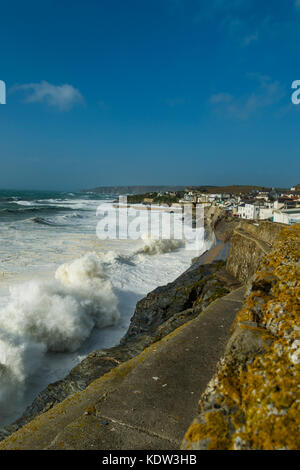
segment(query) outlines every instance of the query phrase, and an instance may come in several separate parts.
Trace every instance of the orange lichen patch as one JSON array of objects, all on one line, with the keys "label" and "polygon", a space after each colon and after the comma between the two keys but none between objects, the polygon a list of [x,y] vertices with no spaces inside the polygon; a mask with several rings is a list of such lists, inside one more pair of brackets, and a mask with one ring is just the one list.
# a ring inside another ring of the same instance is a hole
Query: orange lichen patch
[{"label": "orange lichen patch", "polygon": [[85,414],[91,415],[96,413],[96,410],[95,405],[91,405],[86,409]]},{"label": "orange lichen patch", "polygon": [[237,428],[236,432],[242,439],[251,443],[252,448],[263,449],[278,449],[282,448],[295,449],[300,449],[300,436],[299,432],[300,418],[299,373],[299,368],[293,366],[286,352],[278,356],[278,342],[271,346],[266,354],[257,358],[240,377],[241,383],[245,385],[242,389],[242,403],[241,407],[245,417],[243,432]]},{"label": "orange lichen patch", "polygon": [[207,438],[209,442],[208,449],[222,450],[227,449],[230,444],[229,435],[229,431],[227,421],[221,412],[217,411],[211,411],[206,414],[205,419],[206,423],[196,423],[192,424],[185,437],[186,441],[191,443],[199,441]]},{"label": "orange lichen patch", "polygon": [[[206,423],[186,434],[186,442],[193,436],[193,448],[197,448],[196,439],[199,448],[254,449],[300,449],[300,443],[300,311],[300,224],[282,229],[269,255],[264,257],[258,270],[253,279],[251,292],[237,316],[233,331],[253,328],[266,343],[266,349],[243,357],[233,346],[225,355],[222,366],[214,379],[214,385],[211,391],[204,395],[199,407],[202,411],[200,422]],[[217,414],[211,418],[210,405],[215,401],[219,407]],[[219,433],[221,416],[224,433]],[[230,434],[225,434],[225,429],[230,429]],[[210,444],[204,446],[207,439]],[[246,323],[255,322],[253,326]]]},{"label": "orange lichen patch", "polygon": [[254,321],[254,317],[253,313],[250,308],[244,307],[239,311],[238,315],[235,320],[232,328],[232,332],[233,332],[237,324],[237,323],[241,322],[241,323],[249,321]]},{"label": "orange lichen patch", "polygon": [[[223,394],[225,395],[230,402],[231,407],[234,403],[241,404],[242,398],[241,388],[240,385],[239,378],[237,375],[231,374],[233,375],[220,377],[221,381]],[[228,373],[228,369],[226,372]]]}]

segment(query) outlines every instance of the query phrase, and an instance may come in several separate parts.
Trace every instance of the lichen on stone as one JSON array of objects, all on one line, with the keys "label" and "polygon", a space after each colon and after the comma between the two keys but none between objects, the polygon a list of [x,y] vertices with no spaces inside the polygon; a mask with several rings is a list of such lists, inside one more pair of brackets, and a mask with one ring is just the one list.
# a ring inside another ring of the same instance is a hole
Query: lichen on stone
[{"label": "lichen on stone", "polygon": [[225,355],[214,378],[201,398],[199,405],[200,413],[187,432],[181,448],[188,449],[254,449],[269,450],[288,449],[293,450],[300,449],[300,261],[300,223],[282,230],[279,234],[270,253],[263,258],[259,267],[252,280],[246,301],[237,316]]}]

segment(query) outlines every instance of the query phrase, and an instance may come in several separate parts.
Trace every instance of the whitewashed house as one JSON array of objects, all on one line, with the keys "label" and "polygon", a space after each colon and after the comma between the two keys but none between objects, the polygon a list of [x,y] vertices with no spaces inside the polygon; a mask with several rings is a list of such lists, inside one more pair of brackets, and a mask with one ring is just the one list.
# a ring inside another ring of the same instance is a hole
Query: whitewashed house
[{"label": "whitewashed house", "polygon": [[260,207],[259,215],[259,219],[262,220],[266,220],[272,218],[273,216],[274,209],[269,207]]},{"label": "whitewashed house", "polygon": [[238,213],[238,217],[251,220],[255,220],[259,218],[260,206],[256,204],[246,204],[242,205],[239,205],[237,215]]},{"label": "whitewashed house", "polygon": [[273,221],[279,223],[290,225],[298,223],[300,223],[300,208],[296,208],[292,209],[274,210],[274,217]]}]

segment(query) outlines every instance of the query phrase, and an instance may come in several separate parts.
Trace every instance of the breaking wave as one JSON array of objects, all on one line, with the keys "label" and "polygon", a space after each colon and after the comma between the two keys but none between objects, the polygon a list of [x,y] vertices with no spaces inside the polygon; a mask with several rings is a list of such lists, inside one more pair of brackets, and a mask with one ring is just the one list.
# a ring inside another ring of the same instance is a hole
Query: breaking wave
[{"label": "breaking wave", "polygon": [[35,217],[28,220],[31,222],[33,222],[38,224],[50,226],[55,225],[55,223],[54,223],[49,220],[45,219],[41,217]]},{"label": "breaking wave", "polygon": [[184,247],[186,243],[182,240],[174,239],[153,239],[147,236],[148,235],[143,235],[142,238],[144,242],[144,246],[140,249],[135,252],[135,254],[154,255],[167,253],[172,252]]},{"label": "breaking wave", "polygon": [[28,214],[40,212],[46,212],[63,211],[74,210],[70,207],[50,206],[43,206],[39,207],[30,205],[27,206],[23,205],[22,206],[13,208],[4,208],[0,209],[0,215],[3,214]]},{"label": "breaking wave", "polygon": [[27,378],[38,370],[45,353],[49,351],[58,352],[75,352],[90,335],[93,328],[103,328],[117,324],[120,317],[118,310],[118,302],[111,283],[105,271],[105,264],[95,253],[90,253],[68,264],[61,265],[57,270],[53,281],[30,281],[10,288],[10,297],[7,306],[0,311],[0,411],[3,406],[7,407],[8,397],[17,395],[21,398]]}]

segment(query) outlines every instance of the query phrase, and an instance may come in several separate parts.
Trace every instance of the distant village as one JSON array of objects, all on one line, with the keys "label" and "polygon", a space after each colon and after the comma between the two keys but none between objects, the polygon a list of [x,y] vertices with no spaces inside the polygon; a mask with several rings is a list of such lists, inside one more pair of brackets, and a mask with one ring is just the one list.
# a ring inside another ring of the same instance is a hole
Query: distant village
[{"label": "distant village", "polygon": [[195,188],[187,188],[183,191],[176,191],[152,192],[142,195],[128,196],[128,202],[134,203],[153,204],[166,204],[174,207],[185,204],[202,204],[206,207],[217,206],[229,212],[234,216],[242,219],[259,220],[268,220],[289,225],[297,223],[300,223],[300,183],[288,190],[279,190],[274,188],[269,190],[252,189],[248,192],[218,192],[214,193],[209,191]]}]

